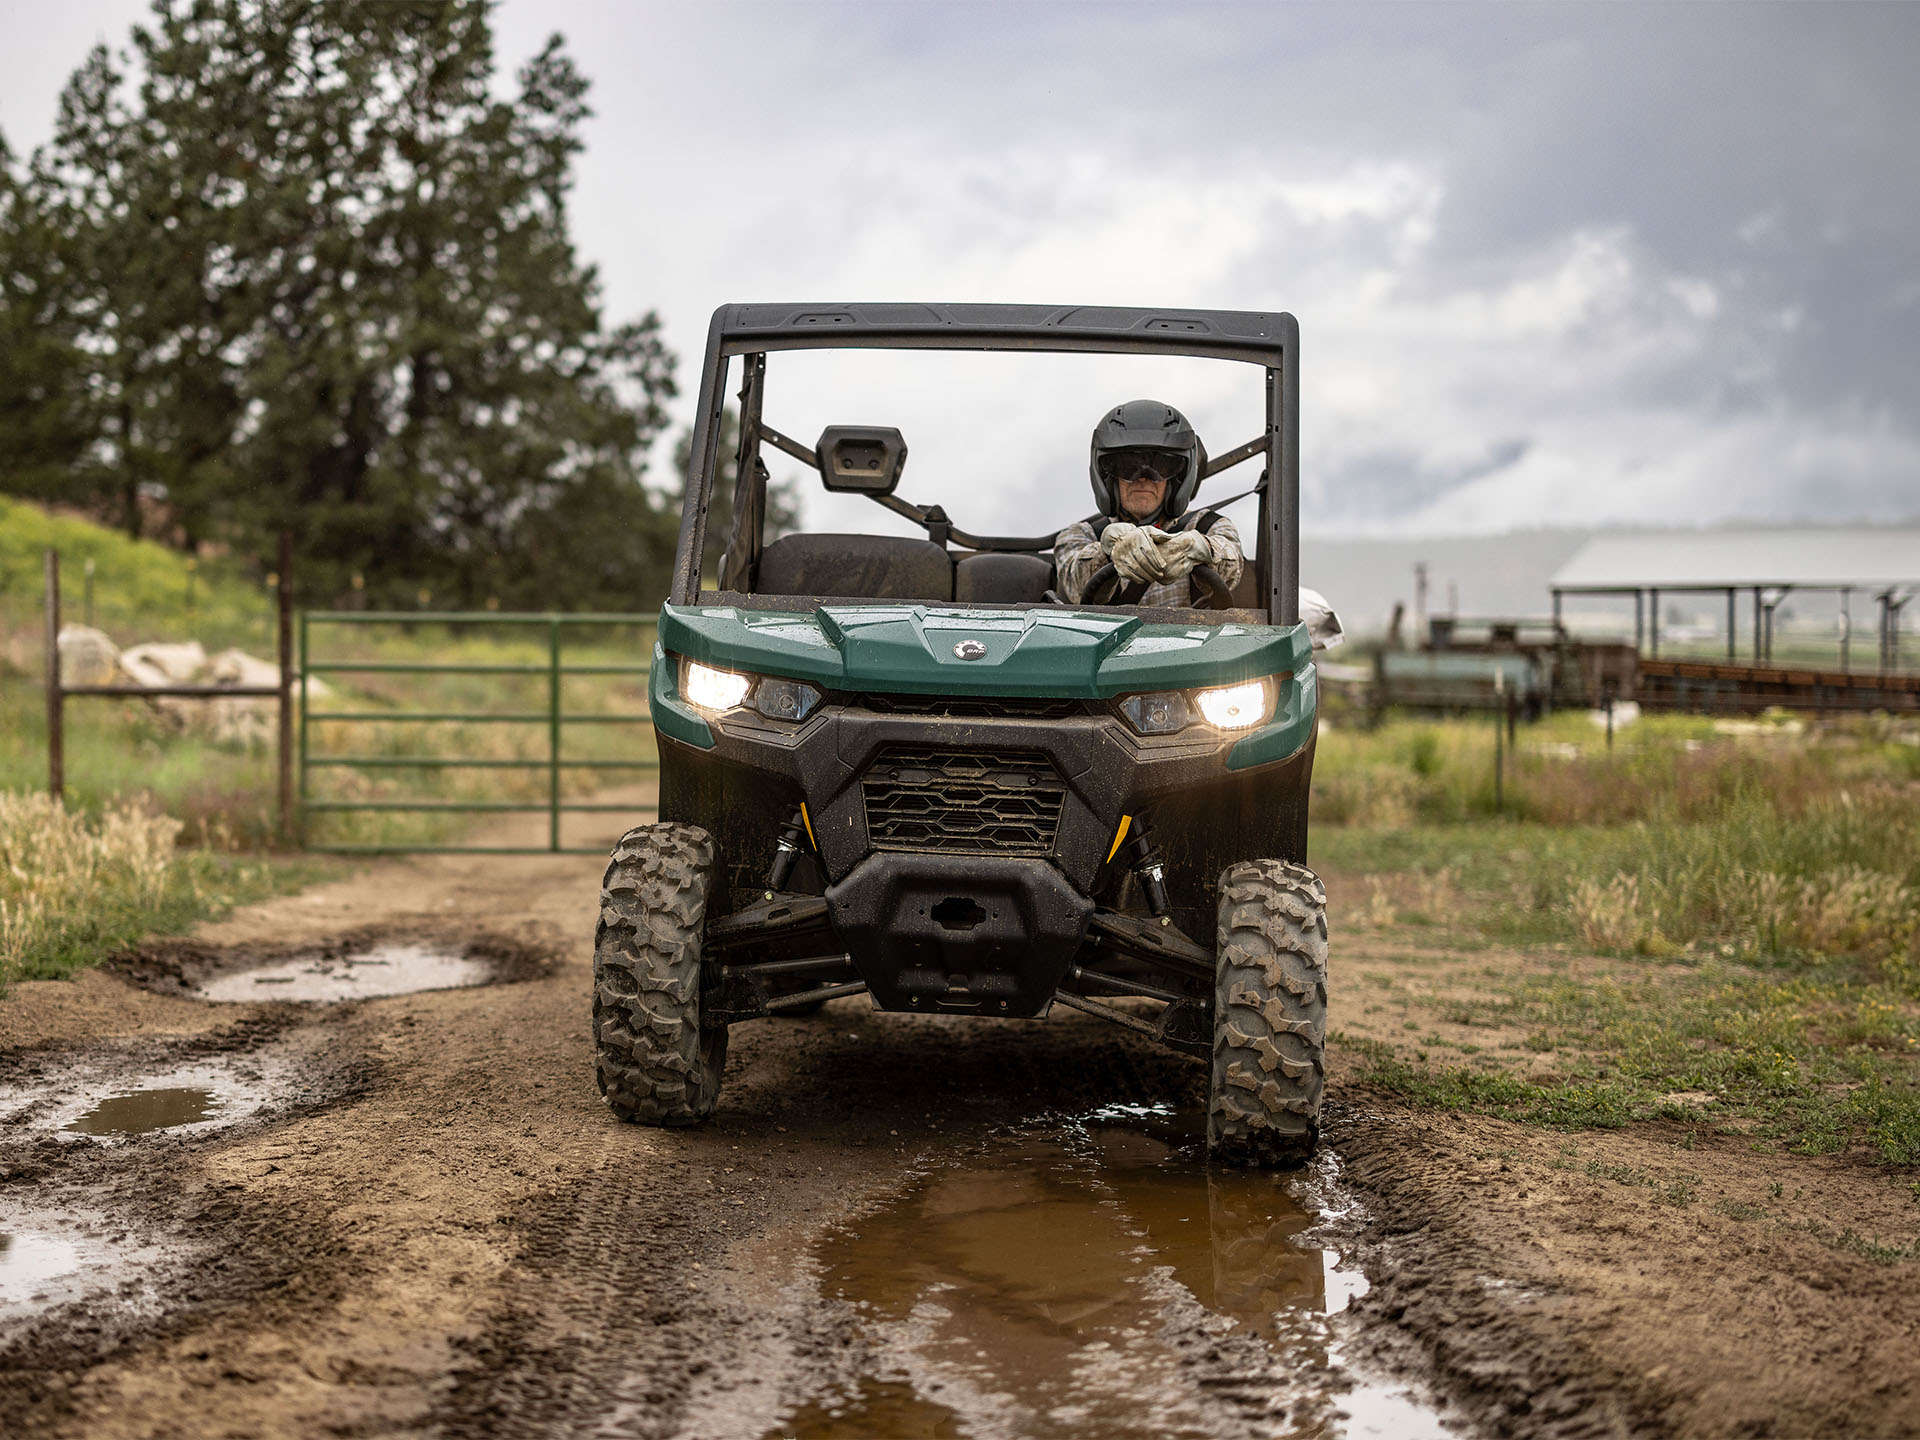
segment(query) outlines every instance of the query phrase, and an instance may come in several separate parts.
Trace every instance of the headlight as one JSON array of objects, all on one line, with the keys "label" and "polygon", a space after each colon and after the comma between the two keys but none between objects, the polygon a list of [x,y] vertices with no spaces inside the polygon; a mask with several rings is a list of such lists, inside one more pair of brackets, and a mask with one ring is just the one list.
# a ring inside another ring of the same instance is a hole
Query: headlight
[{"label": "headlight", "polygon": [[1267,685],[1261,680],[1239,685],[1203,690],[1195,694],[1195,701],[1205,719],[1214,726],[1224,729],[1250,728],[1265,719],[1267,710]]},{"label": "headlight", "polygon": [[767,677],[760,680],[754,692],[753,708],[768,718],[795,722],[805,719],[822,700],[821,691],[806,683],[777,677]]},{"label": "headlight", "polygon": [[752,677],[711,667],[688,660],[683,673],[682,695],[691,706],[707,712],[717,714],[740,705],[745,699],[752,684]]},{"label": "headlight", "polygon": [[1120,709],[1130,724],[1138,733],[1151,735],[1177,732],[1190,724],[1191,716],[1186,697],[1179,691],[1166,691],[1129,696],[1121,702]]}]

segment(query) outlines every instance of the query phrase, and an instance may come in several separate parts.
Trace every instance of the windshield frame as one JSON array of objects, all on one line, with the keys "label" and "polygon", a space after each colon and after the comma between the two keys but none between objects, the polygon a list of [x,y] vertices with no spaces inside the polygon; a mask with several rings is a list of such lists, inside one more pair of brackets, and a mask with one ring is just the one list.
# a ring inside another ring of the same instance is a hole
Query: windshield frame
[{"label": "windshield frame", "polygon": [[1154,310],[1111,307],[735,304],[717,308],[710,322],[691,448],[692,456],[669,598],[678,605],[702,601],[701,559],[715,480],[720,471],[719,441],[733,360],[742,359],[739,470],[746,499],[757,510],[764,497],[764,470],[756,463],[764,437],[759,412],[769,351],[883,349],[1179,355],[1261,365],[1265,370],[1266,484],[1260,495],[1260,562],[1269,624],[1299,624],[1299,338],[1296,318],[1285,312]]}]

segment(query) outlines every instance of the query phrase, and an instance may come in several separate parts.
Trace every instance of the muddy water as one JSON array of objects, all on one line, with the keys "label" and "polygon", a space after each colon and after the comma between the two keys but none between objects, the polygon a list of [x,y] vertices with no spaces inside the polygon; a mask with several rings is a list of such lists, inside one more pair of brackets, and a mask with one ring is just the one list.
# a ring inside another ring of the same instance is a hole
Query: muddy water
[{"label": "muddy water", "polygon": [[307,956],[257,968],[218,975],[193,988],[193,994],[210,1001],[232,1003],[270,1000],[322,1003],[481,985],[491,978],[488,964],[460,953],[415,943],[386,943],[338,957]]},{"label": "muddy water", "polygon": [[0,1307],[17,1304],[43,1293],[47,1285],[79,1269],[83,1260],[81,1249],[74,1241],[58,1235],[31,1230],[0,1232]]},{"label": "muddy water", "polygon": [[855,1389],[792,1414],[770,1434],[822,1440],[867,1436],[1079,1437],[1441,1435],[1438,1419],[1412,1398],[1347,1374],[1326,1319],[1366,1286],[1330,1252],[1299,1238],[1319,1220],[1294,1199],[1282,1177],[1208,1170],[1189,1119],[1141,1110],[1109,1111],[1061,1131],[1016,1137],[926,1174],[881,1211],[831,1235],[817,1253],[823,1295],[851,1304],[875,1362]]},{"label": "muddy water", "polygon": [[95,1135],[135,1135],[199,1123],[216,1115],[223,1107],[211,1089],[195,1087],[168,1087],[134,1090],[107,1097],[62,1127],[67,1132]]}]

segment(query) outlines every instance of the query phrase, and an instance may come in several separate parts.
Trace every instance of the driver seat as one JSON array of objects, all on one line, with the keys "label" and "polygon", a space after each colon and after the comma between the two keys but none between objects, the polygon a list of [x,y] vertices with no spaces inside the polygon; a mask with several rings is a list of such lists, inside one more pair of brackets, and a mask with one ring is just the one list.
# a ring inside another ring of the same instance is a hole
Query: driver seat
[{"label": "driver seat", "polygon": [[964,556],[955,565],[954,599],[956,603],[1038,603],[1044,600],[1053,581],[1053,565],[1036,554],[983,552]]}]

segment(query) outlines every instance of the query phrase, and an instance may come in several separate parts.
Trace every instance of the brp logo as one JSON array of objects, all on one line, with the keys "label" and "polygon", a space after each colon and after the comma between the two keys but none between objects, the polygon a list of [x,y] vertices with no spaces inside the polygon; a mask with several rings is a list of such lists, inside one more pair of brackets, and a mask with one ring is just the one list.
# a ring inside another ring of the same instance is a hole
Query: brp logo
[{"label": "brp logo", "polygon": [[972,661],[984,658],[987,653],[987,648],[983,643],[976,640],[968,639],[954,645],[953,652],[959,659],[966,661]]}]

